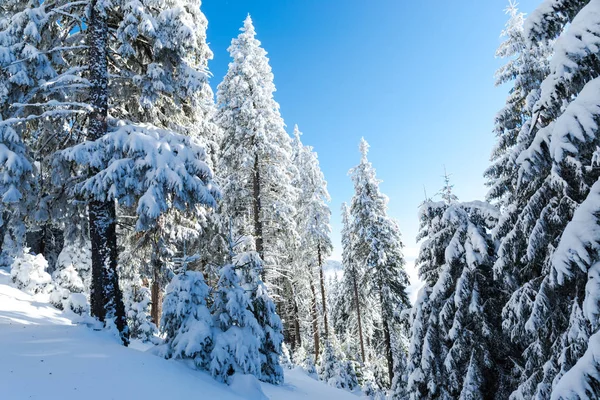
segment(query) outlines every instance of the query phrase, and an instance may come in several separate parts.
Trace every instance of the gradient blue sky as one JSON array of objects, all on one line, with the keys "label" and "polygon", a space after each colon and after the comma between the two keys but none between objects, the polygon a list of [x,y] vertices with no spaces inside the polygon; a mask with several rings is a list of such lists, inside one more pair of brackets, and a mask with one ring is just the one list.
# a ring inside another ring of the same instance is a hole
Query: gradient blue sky
[{"label": "gradient blue sky", "polygon": [[[503,62],[494,57],[506,19],[504,11],[509,0],[462,0],[450,2],[442,0],[288,0],[203,0],[202,9],[209,21],[208,38],[215,59],[208,65],[214,76],[211,83],[214,89],[226,73],[229,57],[226,49],[248,13],[252,16],[258,37],[269,54],[277,88],[276,97],[290,133],[296,123],[304,133],[303,141],[316,149],[331,194],[332,226],[335,250],[332,258],[340,259],[340,207],[342,202],[350,200],[353,190],[347,171],[359,161],[358,142],[363,135],[371,145],[369,156],[383,182],[380,189],[389,196],[389,214],[400,222],[407,260],[412,261],[418,249],[415,239],[418,229],[417,210],[424,197],[423,187],[431,197],[441,187],[444,164],[452,177],[456,193],[463,200],[482,199],[486,192],[482,175],[487,166],[494,139],[492,132],[494,116],[504,103],[508,87],[494,88],[494,72]],[[521,0],[520,9],[529,13],[541,0]]]}]

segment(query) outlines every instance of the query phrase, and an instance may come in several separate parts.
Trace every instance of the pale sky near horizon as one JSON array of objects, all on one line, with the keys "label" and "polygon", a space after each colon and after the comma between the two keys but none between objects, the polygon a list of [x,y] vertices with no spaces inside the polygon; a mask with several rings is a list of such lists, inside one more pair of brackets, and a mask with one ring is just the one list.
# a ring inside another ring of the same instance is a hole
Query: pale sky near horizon
[{"label": "pale sky near horizon", "polygon": [[[398,220],[403,234],[404,253],[410,267],[419,250],[416,238],[418,230],[417,212],[425,191],[432,197],[443,184],[444,165],[452,176],[455,192],[461,200],[484,199],[486,189],[483,176],[495,138],[492,132],[494,116],[504,103],[508,87],[494,87],[494,71],[505,62],[494,57],[507,17],[504,12],[509,0],[467,0],[452,2],[437,0],[408,1],[396,0],[313,0],[295,1],[261,0],[204,0],[201,7],[209,22],[208,39],[215,59],[208,65],[213,75],[211,83],[214,90],[225,74],[230,60],[227,48],[249,12],[252,16],[258,36],[269,55],[277,89],[275,95],[290,133],[296,123],[304,134],[303,141],[316,149],[331,194],[333,253],[332,258],[340,260],[341,203],[350,201],[353,189],[348,170],[359,162],[358,142],[363,135],[371,145],[369,157],[382,181],[381,189],[389,198],[389,214]],[[530,13],[542,0],[522,0],[519,5],[523,12]]]}]

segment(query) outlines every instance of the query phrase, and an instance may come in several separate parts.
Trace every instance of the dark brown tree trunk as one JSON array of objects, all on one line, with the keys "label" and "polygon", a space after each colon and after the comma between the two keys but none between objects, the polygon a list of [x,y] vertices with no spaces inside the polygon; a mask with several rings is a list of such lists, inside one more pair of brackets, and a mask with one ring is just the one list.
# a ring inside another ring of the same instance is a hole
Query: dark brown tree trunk
[{"label": "dark brown tree trunk", "polygon": [[355,303],[357,313],[357,317],[359,336],[361,352],[361,358],[363,363],[366,362],[365,355],[363,335],[362,326],[360,304],[358,293],[358,286],[356,281],[356,277],[353,277],[353,287],[354,291]]},{"label": "dark brown tree trunk", "polygon": [[312,279],[310,284],[312,295],[312,322],[313,332],[314,344],[315,358],[315,362],[317,361],[320,349],[319,348],[319,334],[318,325],[317,302],[316,293]]},{"label": "dark brown tree trunk", "polygon": [[[256,251],[264,262],[263,231],[262,221],[260,216],[261,212],[261,202],[260,193],[261,193],[259,163],[258,155],[255,155],[254,167],[253,188],[254,223],[254,230]],[[265,269],[263,266],[262,275],[262,280],[265,281],[266,275]]]},{"label": "dark brown tree trunk", "polygon": [[[124,345],[128,345],[129,337],[122,295],[118,284],[117,261],[116,212],[114,201],[110,200],[96,201],[89,202],[88,211],[90,235],[92,246],[92,270],[91,311],[100,321],[104,321],[108,318],[113,318]],[[89,19],[87,26],[88,32],[88,64],[90,87],[90,103],[92,107],[88,120],[88,138],[95,141],[107,134],[108,86],[107,49],[108,34],[107,17],[103,10],[98,10],[98,0],[92,0]],[[93,174],[97,171],[89,171]]]},{"label": "dark brown tree trunk", "polygon": [[324,339],[327,340],[328,338],[328,322],[327,315],[326,296],[325,289],[324,276],[322,259],[321,247],[319,243],[318,248],[318,259],[320,278],[320,285],[322,301],[323,312],[324,328]]},{"label": "dark brown tree trunk", "polygon": [[161,306],[160,274],[160,262],[157,257],[153,255],[152,258],[153,276],[153,280],[151,288],[151,299],[152,303],[151,312],[151,319],[158,328],[160,326]]}]

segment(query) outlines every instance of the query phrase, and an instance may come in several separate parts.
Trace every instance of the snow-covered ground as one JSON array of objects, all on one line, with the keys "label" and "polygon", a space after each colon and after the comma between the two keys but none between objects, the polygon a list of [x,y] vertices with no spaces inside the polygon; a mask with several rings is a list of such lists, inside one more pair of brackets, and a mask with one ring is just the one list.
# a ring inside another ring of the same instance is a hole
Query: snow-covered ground
[{"label": "snow-covered ground", "polygon": [[122,347],[114,337],[103,331],[94,331],[86,326],[74,324],[67,316],[46,302],[44,296],[32,297],[11,286],[9,274],[0,268],[0,399],[12,400],[31,399],[89,400],[132,399],[210,399],[227,400],[246,399],[297,400],[316,399],[339,400],[356,400],[358,396],[328,386],[308,376],[300,369],[286,371],[284,386],[275,386],[263,383],[257,384],[249,377],[240,377],[232,387],[214,381],[208,374],[191,369],[181,361],[165,360],[142,350],[144,346],[134,345],[129,348]]}]

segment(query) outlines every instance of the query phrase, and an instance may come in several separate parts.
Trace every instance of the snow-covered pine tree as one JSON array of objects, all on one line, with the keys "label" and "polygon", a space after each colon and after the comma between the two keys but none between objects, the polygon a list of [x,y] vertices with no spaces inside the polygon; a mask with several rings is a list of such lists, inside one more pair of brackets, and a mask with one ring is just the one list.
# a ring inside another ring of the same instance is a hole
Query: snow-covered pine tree
[{"label": "snow-covered pine tree", "polygon": [[350,207],[352,240],[351,245],[352,262],[362,266],[365,272],[362,284],[365,286],[367,294],[379,308],[379,323],[382,327],[389,382],[393,381],[392,333],[397,325],[399,312],[410,306],[405,290],[409,284],[408,277],[404,269],[404,259],[401,251],[402,247],[399,230],[396,222],[387,216],[387,197],[380,192],[379,187],[380,182],[375,175],[375,170],[367,159],[368,143],[362,138],[360,145],[361,157],[361,163],[350,171],[354,185],[354,193]]},{"label": "snow-covered pine tree", "polygon": [[[117,313],[117,326],[125,330],[116,274],[117,253],[115,199],[124,207],[135,207],[138,220],[136,229],[143,230],[155,227],[157,218],[170,208],[190,210],[197,205],[213,205],[217,193],[211,183],[212,175],[207,165],[205,152],[194,135],[202,122],[198,119],[208,113],[194,111],[206,104],[207,83],[206,62],[211,55],[206,44],[206,20],[198,7],[199,3],[182,1],[170,3],[139,2],[134,5],[127,1],[109,3],[94,1],[90,3],[90,21],[81,33],[90,44],[88,54],[91,110],[86,133],[89,141],[62,151],[57,158],[58,184],[70,183],[69,169],[73,164],[84,171],[70,188],[70,193],[88,201],[94,272],[92,299],[92,312],[100,318]],[[117,27],[115,36],[107,34],[107,22],[110,18]],[[108,51],[119,55],[108,63]],[[107,112],[110,101],[111,115]]]},{"label": "snow-covered pine tree", "polygon": [[[517,288],[504,310],[504,324],[522,350],[518,387],[510,398],[580,398],[599,396],[598,379],[584,366],[594,350],[596,297],[594,288],[596,283],[593,267],[596,261],[595,227],[588,225],[583,228],[580,212],[589,220],[596,220],[594,208],[597,203],[596,184],[600,175],[597,166],[599,140],[597,122],[600,115],[600,98],[598,94],[600,69],[597,62],[600,40],[600,2],[595,0],[543,1],[525,22],[525,34],[532,46],[552,45],[553,54],[549,66],[550,73],[542,83],[540,96],[532,109],[538,129],[533,132],[531,144],[518,157],[519,172],[518,191],[524,198],[510,233],[515,243],[511,252],[523,262]],[[584,312],[584,304],[595,304]],[[590,353],[585,353],[588,340]]]},{"label": "snow-covered pine tree", "polygon": [[143,285],[142,279],[138,275],[129,280],[125,280],[124,291],[124,304],[131,338],[142,340],[144,342],[152,341],[155,335],[159,330],[152,320],[150,313],[151,294],[149,288]]},{"label": "snow-covered pine tree", "polygon": [[[23,0],[3,2],[0,9],[0,143],[2,150],[0,154],[2,181],[0,188],[0,242],[3,246],[4,263],[9,265],[11,257],[21,254],[25,236],[25,221],[35,197],[35,187],[34,168],[29,147],[30,141],[46,128],[58,135],[60,127],[53,124],[53,112],[59,113],[70,107],[59,101],[61,84],[55,81],[60,56],[53,52],[54,47],[69,48],[66,44],[61,42],[60,28],[56,23],[58,16],[55,6]],[[30,119],[46,105],[48,91],[57,95],[53,96],[55,110],[46,112],[47,117],[43,123]],[[68,23],[69,18],[65,16],[63,26]],[[68,5],[60,4],[67,13]],[[6,233],[9,239],[4,243]]]},{"label": "snow-covered pine tree", "polygon": [[[72,311],[80,313],[89,313],[89,295],[91,276],[91,245],[88,236],[86,218],[83,212],[75,215],[71,214],[72,220],[70,225],[65,226],[64,233],[64,242],[63,247],[58,256],[56,262],[56,267],[52,274],[53,278],[53,286],[50,301],[57,307],[61,309],[72,309]],[[85,304],[81,307],[81,302]]]},{"label": "snow-covered pine tree", "polygon": [[424,239],[416,262],[421,278],[427,283],[419,294],[411,316],[411,334],[407,367],[408,373],[407,392],[410,399],[433,398],[481,398],[481,393],[497,393],[500,399],[506,389],[503,385],[503,375],[507,372],[505,347],[498,313],[502,304],[502,296],[493,280],[494,245],[488,231],[493,228],[499,215],[497,210],[488,204],[481,202],[459,203],[450,199],[442,202],[427,201],[421,206],[420,215],[421,226],[418,240]]},{"label": "snow-covered pine tree", "polygon": [[363,323],[365,312],[367,308],[367,299],[365,287],[363,284],[365,271],[363,267],[355,261],[352,248],[354,238],[351,223],[351,218],[350,211],[346,203],[342,203],[342,230],[341,234],[342,244],[342,254],[344,271],[343,280],[341,283],[340,297],[343,311],[340,311],[340,318],[338,323],[343,325],[347,331],[353,333],[350,336],[358,337],[358,342],[356,348],[362,362],[366,361],[364,332]]},{"label": "snow-covered pine tree", "polygon": [[214,296],[212,311],[215,321],[215,327],[219,330],[214,333],[214,346],[211,353],[210,366],[210,371],[213,376],[220,381],[227,382],[234,373],[251,374],[260,377],[261,365],[261,360],[259,352],[259,347],[264,339],[264,333],[253,314],[250,296],[242,286],[240,276],[243,272],[236,270],[247,266],[237,267],[232,263],[224,265],[220,271],[220,276]]},{"label": "snow-covered pine tree", "polygon": [[171,281],[167,287],[164,299],[161,320],[161,330],[166,336],[166,343],[165,358],[172,358],[191,359],[197,368],[208,369],[211,358],[210,354],[213,346],[213,328],[214,322],[207,304],[207,299],[210,293],[210,288],[206,285],[202,273],[197,271],[188,271],[185,264]]},{"label": "snow-covered pine tree", "polygon": [[337,372],[339,368],[339,363],[334,352],[333,346],[327,341],[324,345],[318,361],[317,370],[318,370],[319,378],[323,381],[327,383],[333,378],[337,377]]},{"label": "snow-covered pine tree", "polygon": [[386,400],[387,398],[386,392],[387,392],[386,388],[389,386],[386,381],[386,368],[382,359],[376,359],[365,364],[362,368],[362,379],[361,388],[364,395],[368,398],[374,400]]},{"label": "snow-covered pine tree", "polygon": [[[520,180],[518,157],[531,145],[537,132],[544,123],[544,117],[534,107],[540,96],[542,82],[549,72],[550,45],[544,42],[532,44],[524,28],[525,16],[518,11],[515,3],[511,1],[505,12],[510,16],[502,35],[506,38],[497,51],[496,56],[510,59],[496,74],[497,84],[513,83],[504,108],[497,114],[494,131],[498,139],[492,154],[492,165],[485,173],[490,189],[486,198],[502,207],[503,212],[493,233],[493,238],[499,242],[494,270],[499,285],[512,295],[503,312],[503,326],[515,347],[516,352],[511,355],[512,360],[520,360],[518,353],[529,352],[530,361],[517,361],[515,368],[516,375],[520,375],[515,384],[523,384],[536,364],[544,362],[535,355],[537,345],[532,346],[525,327],[537,291],[540,285],[541,260],[532,263],[527,262],[528,234],[533,228],[531,215],[540,211],[537,207],[531,207],[530,198],[543,184],[543,179],[533,180],[524,185]],[[526,397],[532,395],[530,390]]]},{"label": "snow-covered pine tree", "polygon": [[42,255],[29,254],[28,249],[25,249],[19,256],[15,257],[11,267],[11,278],[18,288],[30,294],[45,293],[52,287],[51,276],[46,272],[47,262]]},{"label": "snow-covered pine tree", "polygon": [[[409,398],[406,391],[408,379],[407,369],[407,351],[406,346],[397,339],[393,346],[394,354],[394,364],[393,366],[394,370],[393,379],[390,385],[389,396],[390,400],[403,400]],[[406,313],[412,311],[412,309],[404,311]]]},{"label": "snow-covered pine tree", "polygon": [[[125,324],[116,275],[116,256],[114,194],[96,193],[93,199],[78,191],[82,186],[72,187],[68,172],[74,171],[77,178],[105,174],[108,163],[114,168],[119,160],[104,158],[112,151],[111,144],[127,146],[130,142],[113,137],[140,133],[134,140],[138,145],[146,139],[162,139],[172,145],[173,141],[155,131],[145,138],[145,133],[157,126],[170,134],[174,131],[198,136],[199,130],[216,125],[202,120],[214,112],[206,71],[207,60],[212,56],[206,44],[206,20],[199,9],[200,1],[151,2],[147,1],[136,2],[74,1],[60,0],[55,2],[38,4],[22,1],[11,1],[2,11],[3,42],[11,51],[3,53],[3,62],[8,63],[9,98],[16,93],[20,96],[12,103],[17,115],[1,122],[26,131],[35,139],[44,139],[36,150],[42,152],[35,158],[43,163],[49,158],[58,162],[60,173],[53,173],[58,193],[69,194],[65,198],[83,197],[89,204],[94,273],[92,300],[92,312],[100,318],[117,313],[117,325],[124,333],[123,338],[126,343]],[[71,146],[84,139],[94,141],[103,138],[103,142],[92,142],[87,153]],[[131,204],[144,193],[138,190],[118,199],[124,204]],[[58,149],[55,142],[71,148],[57,157],[45,157]],[[182,207],[181,196],[176,195],[175,200],[161,203]],[[116,26],[115,35],[107,35],[107,20]],[[207,185],[205,170],[202,166],[199,178]],[[66,167],[59,161],[66,161],[78,165]],[[119,55],[107,62],[108,52]],[[194,152],[198,162],[205,158],[198,152]],[[202,199],[201,204],[210,204],[213,200]],[[96,164],[89,163],[91,152]],[[111,115],[106,114],[110,101]]]},{"label": "snow-covered pine tree", "polygon": [[536,121],[532,113],[532,109],[540,94],[540,84],[549,73],[548,64],[550,56],[550,49],[547,45],[530,46],[524,31],[525,13],[520,13],[514,0],[510,0],[508,6],[505,11],[509,18],[501,35],[505,39],[496,51],[496,57],[507,59],[507,63],[496,71],[496,86],[507,84],[512,84],[506,104],[498,113],[495,119],[494,132],[497,138],[497,142],[492,152],[492,164],[484,174],[490,187],[487,197],[488,201],[494,201],[506,207],[506,219],[515,218],[513,209],[518,198],[516,191],[518,175],[518,167],[516,161],[520,153],[529,146],[533,138],[531,134],[535,127],[531,124]]},{"label": "snow-covered pine tree", "polygon": [[244,290],[250,294],[250,301],[253,313],[261,330],[261,337],[259,350],[260,356],[260,369],[258,377],[261,381],[267,382],[273,384],[278,384],[283,383],[283,370],[280,364],[279,359],[282,352],[281,346],[283,342],[283,327],[280,318],[276,312],[274,303],[269,294],[265,285],[261,279],[263,266],[262,261],[257,252],[243,252],[234,258],[234,263],[242,271],[241,283]]},{"label": "snow-covered pine tree", "polygon": [[319,379],[331,386],[341,389],[352,390],[356,388],[358,384],[355,372],[352,363],[345,358],[340,347],[328,340],[324,343],[322,351],[319,358],[317,368]]},{"label": "snow-covered pine tree", "polygon": [[[274,99],[275,85],[266,52],[256,38],[256,32],[249,15],[239,36],[233,40],[229,49],[232,60],[225,78],[218,86],[217,97],[218,110],[216,119],[223,132],[219,161],[220,182],[223,192],[222,210],[226,217],[232,219],[236,236],[254,236],[254,248],[265,262],[264,278],[270,288],[282,287],[281,275],[276,272],[288,267],[280,265],[285,259],[286,249],[296,238],[293,206],[297,192],[291,185],[294,167],[291,163],[291,139],[284,129],[284,123],[279,111],[279,106]],[[251,232],[245,230],[252,226]]]},{"label": "snow-covered pine tree", "polygon": [[[293,272],[291,280],[293,292],[298,297],[310,291],[309,296],[312,300],[310,317],[313,332],[315,357],[319,357],[320,333],[324,334],[323,339],[327,341],[329,332],[326,295],[323,269],[325,260],[331,252],[332,248],[329,221],[331,212],[327,204],[330,200],[327,190],[327,184],[320,169],[317,155],[310,146],[303,145],[299,129],[295,125],[292,149],[292,161],[298,172],[293,181],[293,185],[298,189],[299,193],[295,206],[296,212],[295,220],[300,235],[300,239],[293,251],[293,260],[292,264]],[[293,331],[301,323],[297,320],[302,318],[297,311],[296,303],[301,300],[294,298],[290,298],[288,308],[294,310],[292,314],[293,322],[288,329]],[[318,272],[319,296],[315,292],[315,272]],[[319,326],[321,320],[323,325]]]}]

